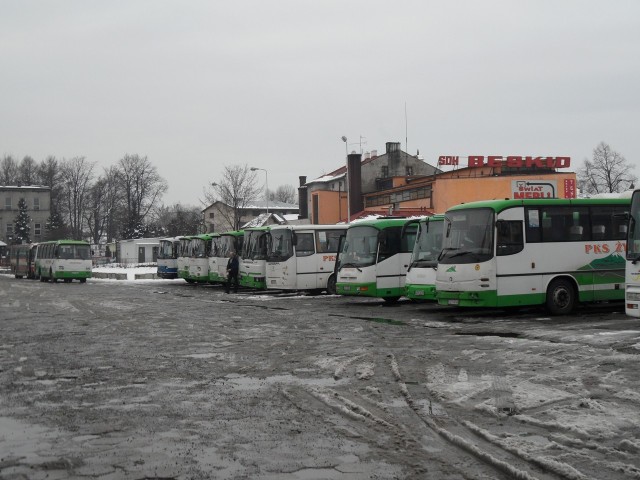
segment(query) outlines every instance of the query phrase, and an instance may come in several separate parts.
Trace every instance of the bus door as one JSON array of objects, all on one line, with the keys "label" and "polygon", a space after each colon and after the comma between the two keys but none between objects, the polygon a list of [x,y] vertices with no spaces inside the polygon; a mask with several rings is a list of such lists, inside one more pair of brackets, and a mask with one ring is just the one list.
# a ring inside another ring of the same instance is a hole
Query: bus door
[{"label": "bus door", "polygon": [[302,290],[319,288],[317,277],[321,271],[318,259],[315,251],[314,232],[294,232],[294,239],[298,288]]},{"label": "bus door", "polygon": [[[524,223],[519,209],[512,209],[501,213],[499,219],[495,221],[495,263],[493,268],[489,268],[483,273],[488,280],[491,289],[495,289],[498,295],[511,296],[510,304],[517,305],[521,296],[527,294],[533,294],[544,295],[543,276],[544,259],[550,257],[549,250],[539,240],[539,228],[541,223],[538,209],[532,209],[524,212]],[[525,230],[530,242],[525,250],[524,237]],[[493,262],[487,262],[488,267]]]}]

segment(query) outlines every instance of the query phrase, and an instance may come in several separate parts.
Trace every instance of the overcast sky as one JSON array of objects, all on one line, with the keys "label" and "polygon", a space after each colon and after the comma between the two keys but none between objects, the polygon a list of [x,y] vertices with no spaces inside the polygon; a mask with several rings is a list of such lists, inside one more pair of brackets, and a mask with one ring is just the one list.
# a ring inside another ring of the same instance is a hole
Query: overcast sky
[{"label": "overcast sky", "polygon": [[205,185],[220,180],[223,165],[244,164],[267,169],[270,189],[286,183],[297,187],[300,174],[313,179],[344,164],[345,146],[340,136],[348,136],[350,150],[362,151],[384,151],[386,141],[398,141],[408,153],[419,153],[434,166],[439,155],[532,155],[571,156],[574,172],[602,140],[637,166],[640,162],[640,2],[636,0],[435,1],[321,0],[171,1],[99,0],[58,1],[0,0],[0,155],[31,156],[38,162],[51,154],[60,159],[84,156],[96,165],[96,174],[128,154],[146,155],[170,185],[163,202],[199,205]]}]

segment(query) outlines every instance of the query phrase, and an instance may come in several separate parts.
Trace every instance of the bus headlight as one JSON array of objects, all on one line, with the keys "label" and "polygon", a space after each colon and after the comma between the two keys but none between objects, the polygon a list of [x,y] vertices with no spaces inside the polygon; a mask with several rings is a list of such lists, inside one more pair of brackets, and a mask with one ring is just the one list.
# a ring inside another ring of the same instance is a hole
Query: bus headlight
[{"label": "bus headlight", "polygon": [[627,300],[632,301],[640,301],[640,292],[627,292],[626,296]]}]

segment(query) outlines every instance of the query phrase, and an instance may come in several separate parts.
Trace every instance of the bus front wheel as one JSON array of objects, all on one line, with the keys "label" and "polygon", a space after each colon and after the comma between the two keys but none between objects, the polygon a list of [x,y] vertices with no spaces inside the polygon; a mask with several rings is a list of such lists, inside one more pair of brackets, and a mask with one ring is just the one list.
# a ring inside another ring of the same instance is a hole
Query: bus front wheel
[{"label": "bus front wheel", "polygon": [[548,288],[547,292],[546,305],[550,313],[554,315],[569,315],[574,309],[577,301],[577,297],[575,289],[572,283],[565,279],[558,279],[553,281],[552,281]]}]

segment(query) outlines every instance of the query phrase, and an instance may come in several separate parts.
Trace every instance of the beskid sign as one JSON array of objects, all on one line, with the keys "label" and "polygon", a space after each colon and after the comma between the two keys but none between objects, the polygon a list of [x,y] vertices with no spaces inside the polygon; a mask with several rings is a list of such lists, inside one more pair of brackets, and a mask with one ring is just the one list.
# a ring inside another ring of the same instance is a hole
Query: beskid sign
[{"label": "beskid sign", "polygon": [[[503,166],[515,168],[566,168],[570,167],[570,157],[560,156],[556,157],[526,156],[480,156],[475,155],[467,157],[467,167],[474,168],[486,166],[490,167]],[[460,166],[460,156],[439,156],[438,161],[438,166]]]}]

